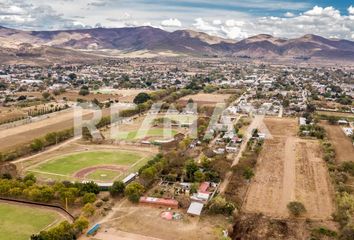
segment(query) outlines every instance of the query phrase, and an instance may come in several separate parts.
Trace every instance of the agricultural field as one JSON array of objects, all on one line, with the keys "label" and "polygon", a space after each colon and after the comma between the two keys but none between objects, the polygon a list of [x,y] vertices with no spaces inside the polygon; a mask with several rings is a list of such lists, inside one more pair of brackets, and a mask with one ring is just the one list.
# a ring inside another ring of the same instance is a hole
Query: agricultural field
[{"label": "agricultural field", "polygon": [[21,169],[23,173],[34,173],[41,181],[60,180],[82,180],[102,182],[111,182],[115,180],[123,178],[130,173],[136,171],[149,160],[155,154],[155,149],[143,149],[138,152],[132,150],[132,148],[117,147],[111,146],[73,144],[70,146],[66,146],[53,152],[36,157],[25,163],[21,163],[17,166]]},{"label": "agricultural field", "polygon": [[29,207],[22,205],[16,205],[0,202],[0,240],[28,240],[30,236],[58,223],[64,219],[59,214],[53,211],[48,210],[39,208]]},{"label": "agricultural field", "polygon": [[204,105],[213,106],[219,103],[225,103],[227,99],[232,95],[228,94],[211,94],[200,93],[193,95],[189,95],[182,98],[178,101],[178,103],[183,104],[187,104],[190,99],[192,99],[194,103],[196,103],[200,106]]},{"label": "agricultural field", "polygon": [[354,115],[353,113],[337,112],[321,111],[316,111],[316,114],[320,116],[324,116],[327,117],[332,116],[334,117],[347,119],[351,121],[352,120],[354,120]]},{"label": "agricultural field", "polygon": [[245,212],[252,213],[260,212],[268,216],[278,218],[286,218],[290,216],[287,207],[288,202],[297,201],[302,202],[307,210],[305,217],[313,219],[329,220],[335,209],[333,201],[333,190],[329,180],[329,176],[326,165],[322,158],[320,143],[315,140],[308,140],[300,139],[297,135],[298,127],[296,119],[280,119],[271,118],[265,119],[265,123],[273,138],[266,140],[258,160],[255,177],[252,181],[243,206]]},{"label": "agricultural field", "polygon": [[334,146],[336,154],[336,159],[339,163],[349,161],[353,161],[354,163],[354,147],[351,141],[351,138],[345,135],[341,127],[336,125],[331,125],[327,123],[322,122],[321,124],[325,129],[327,133],[329,139],[333,146]]}]

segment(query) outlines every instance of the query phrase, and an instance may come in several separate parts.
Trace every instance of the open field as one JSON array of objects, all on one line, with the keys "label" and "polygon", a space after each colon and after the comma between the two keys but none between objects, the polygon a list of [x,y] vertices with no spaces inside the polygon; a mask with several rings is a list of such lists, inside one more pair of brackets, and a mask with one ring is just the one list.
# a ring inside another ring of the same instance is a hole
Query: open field
[{"label": "open field", "polygon": [[19,205],[14,205],[6,203],[0,202],[0,240],[28,240],[31,235],[37,233],[46,228],[54,225],[63,219],[60,215],[52,211],[39,208],[30,207]]},{"label": "open field", "polygon": [[332,125],[330,125],[327,123],[322,122],[321,124],[325,129],[327,133],[328,137],[330,141],[333,145],[335,149],[336,155],[336,159],[338,162],[353,161],[354,163],[354,147],[352,143],[350,138],[344,134],[344,133],[340,126]]},{"label": "open field", "polygon": [[[55,116],[42,120],[23,125],[8,129],[0,130],[0,151],[9,149],[24,144],[31,142],[33,139],[44,136],[48,133],[54,132],[71,128],[74,126],[74,114],[72,109],[68,111],[55,113]],[[83,111],[83,119],[89,119],[93,115],[88,111]],[[105,112],[108,114],[108,111]]]},{"label": "open field", "polygon": [[[165,209],[161,209],[134,205],[125,201],[116,208],[113,208],[114,213],[103,222],[101,230],[98,233],[93,239],[106,240],[121,240],[125,239],[134,240],[171,240],[169,239],[182,240],[190,239],[197,240],[216,240],[221,239],[222,234],[222,230],[229,228],[230,223],[225,217],[221,216],[212,216],[214,217],[204,216],[201,218],[195,218],[188,216],[182,211],[174,210],[174,212],[182,213],[182,220],[177,220],[169,221],[161,218],[160,215]],[[86,237],[82,239],[91,239]]]},{"label": "open field", "polygon": [[329,178],[326,165],[322,159],[321,149],[318,141],[300,139],[296,136],[298,127],[296,119],[265,119],[265,123],[274,138],[266,140],[259,158],[256,169],[256,174],[251,184],[243,207],[246,212],[260,212],[272,217],[281,218],[290,217],[287,208],[287,204],[292,201],[299,201],[303,203],[307,209],[306,218],[329,220],[334,210],[332,189]]},{"label": "open field", "polygon": [[1,107],[0,105],[0,123],[6,122],[7,121],[26,116],[26,113],[22,110],[18,108],[12,107]]},{"label": "open field", "polygon": [[156,152],[156,150],[152,148],[141,148],[139,152],[136,151],[136,147],[125,146],[95,145],[82,145],[77,143],[73,143],[68,146],[65,146],[55,151],[36,157],[25,162],[18,163],[18,167],[23,173],[30,172],[34,173],[41,181],[58,180],[91,180],[101,182],[110,182],[116,179],[120,179],[124,177],[128,174],[136,171],[150,159]]},{"label": "open field", "polygon": [[126,132],[122,131],[116,137],[117,139],[122,140],[129,140],[127,141],[138,140],[146,139],[157,138],[170,139],[171,138],[178,133],[176,130],[170,129],[172,130],[167,130],[167,133],[164,133],[164,129],[160,128],[151,128],[146,131],[146,135],[144,130],[140,132],[139,130]]},{"label": "open field", "polygon": [[[0,130],[0,151],[6,151],[31,142],[33,139],[45,136],[46,134],[63,130],[66,130],[74,127],[74,109],[69,109],[64,111],[53,113],[47,118],[22,125],[16,127],[5,129]],[[82,120],[90,120],[93,116],[94,110],[84,109],[82,112]],[[132,106],[129,104],[119,104],[118,102],[117,107],[118,110],[122,110],[130,108]],[[102,109],[102,117],[110,115],[110,109]]]},{"label": "open field", "polygon": [[215,105],[218,103],[223,103],[232,95],[228,94],[211,94],[200,93],[193,95],[189,95],[182,98],[178,101],[178,103],[185,104],[187,104],[190,98],[191,99],[192,99],[194,103],[196,103],[199,105]]},{"label": "open field", "polygon": [[134,142],[144,140],[144,141],[165,140],[173,138],[176,134],[180,133],[184,133],[189,129],[181,127],[164,128],[163,124],[154,124],[154,119],[169,118],[173,122],[177,122],[181,124],[188,124],[192,123],[196,120],[196,116],[188,115],[169,114],[167,115],[159,114],[155,116],[153,115],[141,116],[127,123],[122,124],[117,127],[113,126],[117,132],[114,136],[110,136],[110,130],[105,132],[104,131],[104,136],[111,139],[116,140],[121,140],[130,142]]},{"label": "open field", "polygon": [[[68,91],[56,96],[53,95],[56,100],[61,100],[66,99],[67,101],[71,101],[76,102],[78,98],[79,99],[83,99],[89,101],[90,101],[96,98],[97,100],[102,101],[113,100],[111,101],[119,100],[120,95],[116,94],[104,94],[98,93],[100,94],[90,93],[89,95],[85,96],[81,96],[78,91]],[[19,92],[15,94],[18,96],[24,95],[22,96],[25,96],[39,98],[43,98],[42,96],[42,92]]]},{"label": "open field", "polygon": [[349,120],[354,120],[354,114],[352,113],[338,112],[322,111],[316,111],[316,114],[320,116],[331,116],[345,118]]}]

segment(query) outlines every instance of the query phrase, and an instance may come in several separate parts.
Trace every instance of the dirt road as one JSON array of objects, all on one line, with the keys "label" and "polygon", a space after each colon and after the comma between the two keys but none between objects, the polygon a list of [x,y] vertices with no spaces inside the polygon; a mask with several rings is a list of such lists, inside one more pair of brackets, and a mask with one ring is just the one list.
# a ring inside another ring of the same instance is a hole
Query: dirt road
[{"label": "dirt road", "polygon": [[[242,154],[246,148],[247,147],[247,143],[252,136],[252,131],[257,128],[260,129],[264,125],[263,122],[264,116],[259,115],[254,117],[250,125],[247,129],[244,139],[240,147],[239,151],[234,159],[232,164],[231,167],[236,166],[242,156]],[[230,182],[233,173],[234,172],[230,171],[226,173],[224,180],[220,185],[219,189],[220,193],[224,193],[226,191],[227,187]],[[239,117],[238,120],[240,119]]]},{"label": "dirt road", "polygon": [[338,162],[353,161],[354,163],[354,147],[349,137],[346,136],[340,126],[328,125],[330,124],[325,123],[321,123],[321,124],[325,129],[328,135],[328,137],[330,141],[333,145],[335,149],[336,155],[336,159]]}]

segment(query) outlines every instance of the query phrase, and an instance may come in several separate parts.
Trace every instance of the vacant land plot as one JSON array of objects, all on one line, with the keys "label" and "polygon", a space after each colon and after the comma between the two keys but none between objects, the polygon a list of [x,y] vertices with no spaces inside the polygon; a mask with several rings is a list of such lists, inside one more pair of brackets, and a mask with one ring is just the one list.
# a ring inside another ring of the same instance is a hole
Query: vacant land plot
[{"label": "vacant land plot", "polygon": [[[44,136],[48,133],[54,132],[71,128],[74,126],[74,114],[72,110],[67,111],[55,113],[55,116],[46,119],[12,128],[0,130],[0,151],[9,149],[27,143],[31,142],[33,139]],[[88,112],[90,111],[84,111],[84,118],[89,118],[93,115]]]},{"label": "vacant land plot", "polygon": [[184,96],[186,97],[181,98],[178,102],[182,104],[187,104],[190,99],[192,99],[194,103],[196,103],[199,105],[215,105],[218,103],[223,103],[232,95],[228,94],[213,94],[197,93],[199,94]]},{"label": "vacant land plot", "polygon": [[62,218],[60,215],[52,211],[47,210],[38,208],[24,206],[18,205],[14,205],[0,202],[0,240],[28,240],[32,234],[38,233],[46,228],[54,225],[59,222]]},{"label": "vacant land plot", "polygon": [[[223,229],[228,229],[230,222],[222,216],[215,216],[211,217],[205,216],[201,218],[196,218],[190,217],[181,211],[182,219],[170,221],[163,219],[160,216],[164,209],[160,209],[133,205],[129,203],[124,203],[116,209],[114,207],[115,214],[113,215],[103,223],[101,229],[94,239],[104,240],[141,239],[157,240],[160,239],[171,240],[169,239],[182,240],[190,239],[197,240],[214,240],[221,239]],[[126,236],[126,238],[122,238],[122,236]]]},{"label": "vacant land plot", "polygon": [[[68,101],[72,101],[76,103],[77,99],[83,99],[89,101],[90,101],[96,98],[98,101],[102,101],[113,100],[111,101],[119,100],[120,96],[121,95],[115,94],[93,93],[88,94],[90,95],[83,96],[79,95],[79,91],[68,91],[56,96],[52,95],[54,96],[56,100],[60,100],[64,99]],[[18,96],[25,96],[39,98],[43,98],[42,93],[43,92],[19,92],[15,94]]]},{"label": "vacant land plot", "polygon": [[334,210],[332,191],[326,166],[322,159],[320,147],[318,141],[306,140],[301,139],[296,136],[298,127],[296,119],[266,119],[265,123],[274,138],[266,140],[259,158],[256,169],[256,174],[248,191],[246,199],[243,207],[246,212],[260,212],[270,216],[283,218],[289,216],[287,208],[287,204],[292,201],[299,201],[303,203],[307,210],[306,217],[317,219],[329,219]]},{"label": "vacant land plot", "polygon": [[350,138],[344,134],[344,133],[340,126],[330,125],[326,123],[322,123],[322,125],[325,129],[327,133],[329,139],[333,145],[335,149],[336,155],[336,159],[338,162],[353,161],[354,163],[354,147],[352,143]]},{"label": "vacant land plot", "polygon": [[26,114],[22,109],[13,107],[0,107],[0,124],[2,123],[6,123],[7,121],[11,121],[24,117],[26,117]]},{"label": "vacant land plot", "polygon": [[103,150],[99,151],[89,151],[77,153],[73,153],[51,159],[48,160],[28,169],[29,172],[33,172],[41,178],[67,179],[74,179],[104,181],[112,181],[122,176],[134,165],[148,159],[144,157],[144,155],[137,152],[118,150]]}]

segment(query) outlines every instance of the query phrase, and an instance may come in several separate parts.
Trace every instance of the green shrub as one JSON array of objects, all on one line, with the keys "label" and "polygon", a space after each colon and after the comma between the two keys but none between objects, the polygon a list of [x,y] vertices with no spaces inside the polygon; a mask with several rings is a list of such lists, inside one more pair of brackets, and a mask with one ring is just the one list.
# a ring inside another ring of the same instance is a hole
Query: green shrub
[{"label": "green shrub", "polygon": [[293,201],[295,202],[290,202],[287,206],[288,209],[293,216],[298,217],[304,213],[306,212],[305,206],[300,202]]}]

